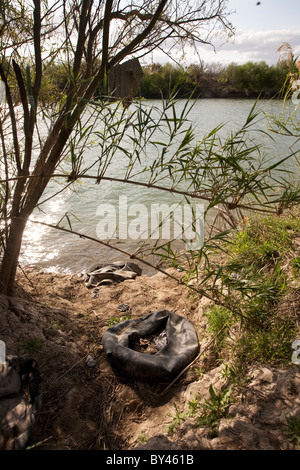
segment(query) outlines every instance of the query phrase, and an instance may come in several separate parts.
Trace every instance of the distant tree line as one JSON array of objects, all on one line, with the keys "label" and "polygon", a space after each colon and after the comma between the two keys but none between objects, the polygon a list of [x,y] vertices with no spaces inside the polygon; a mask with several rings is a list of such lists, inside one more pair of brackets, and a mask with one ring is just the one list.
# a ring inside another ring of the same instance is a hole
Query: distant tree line
[{"label": "distant tree line", "polygon": [[[279,63],[275,65],[269,65],[263,62],[250,62],[240,65],[234,63],[224,66],[218,64],[206,65],[202,63],[191,65],[185,69],[177,65],[169,63],[163,65],[156,63],[143,67],[144,74],[137,94],[141,97],[147,99],[157,99],[168,96],[175,86],[177,90],[177,97],[182,98],[188,97],[193,93],[194,98],[254,98],[258,97],[263,98],[282,97],[286,91],[288,84],[287,78],[293,67],[286,63]],[[42,80],[40,95],[40,103],[45,106],[64,101],[66,91],[69,87],[70,75],[67,64],[51,62],[45,68]],[[18,87],[13,84],[14,79],[12,76],[9,80],[11,87],[15,92],[13,96],[15,102],[19,102]],[[98,89],[97,96],[103,93]],[[26,76],[25,66],[23,75]]]},{"label": "distant tree line", "polygon": [[291,66],[285,63],[279,63],[276,65],[269,65],[263,62],[250,62],[240,65],[233,63],[227,66],[223,66],[219,64],[208,65],[202,64],[193,64],[184,70],[180,67],[169,63],[165,65],[155,64],[145,67],[140,89],[140,95],[145,98],[152,99],[156,99],[162,96],[167,96],[174,86],[179,83],[177,96],[182,97],[190,96],[191,92],[194,92],[194,97],[199,98],[232,98],[237,97],[256,98],[259,96],[262,98],[281,97],[286,91],[288,84],[287,77],[291,70]]}]

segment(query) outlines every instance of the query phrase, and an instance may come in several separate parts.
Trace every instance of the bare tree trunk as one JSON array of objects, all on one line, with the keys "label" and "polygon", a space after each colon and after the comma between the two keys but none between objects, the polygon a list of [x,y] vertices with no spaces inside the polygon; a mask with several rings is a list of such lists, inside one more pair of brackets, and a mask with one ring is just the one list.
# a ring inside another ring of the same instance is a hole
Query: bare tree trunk
[{"label": "bare tree trunk", "polygon": [[19,257],[22,241],[24,231],[28,217],[16,217],[12,219],[8,238],[1,265],[0,276],[0,293],[6,295],[12,295],[14,286]]}]

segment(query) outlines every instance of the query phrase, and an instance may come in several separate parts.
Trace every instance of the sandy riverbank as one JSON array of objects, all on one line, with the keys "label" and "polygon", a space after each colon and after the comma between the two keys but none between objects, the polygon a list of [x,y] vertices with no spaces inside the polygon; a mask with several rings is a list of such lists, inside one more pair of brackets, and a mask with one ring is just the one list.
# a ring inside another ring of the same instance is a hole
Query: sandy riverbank
[{"label": "sandy riverbank", "polygon": [[[33,270],[18,273],[18,288],[15,298],[1,298],[0,332],[6,344],[8,354],[29,354],[37,360],[42,377],[44,394],[42,410],[29,444],[34,448],[54,450],[61,449],[73,450],[78,449],[126,450],[142,446],[152,449],[287,449],[295,447],[284,436],[277,422],[285,419],[288,414],[299,412],[300,375],[299,368],[293,367],[285,371],[263,368],[253,369],[253,382],[244,393],[243,403],[238,403],[232,407],[231,419],[221,419],[219,436],[212,438],[206,428],[195,428],[192,420],[183,421],[174,435],[170,436],[167,430],[173,419],[175,402],[180,411],[184,410],[196,392],[208,397],[208,388],[212,382],[217,388],[222,382],[220,366],[213,363],[213,350],[197,362],[165,393],[168,383],[146,384],[116,375],[105,357],[101,340],[110,320],[122,317],[124,313],[117,308],[127,303],[132,318],[142,316],[159,309],[169,309],[187,318],[196,327],[201,348],[206,340],[203,312],[209,301],[194,295],[183,285],[159,273],[153,276],[139,276],[134,280],[128,280],[118,284],[100,287],[98,296],[94,296],[91,290],[87,289],[82,278]],[[87,366],[86,358],[90,355],[95,362],[92,367]],[[175,269],[168,270],[179,279],[182,274]],[[204,374],[198,375],[199,368],[204,369]]]}]

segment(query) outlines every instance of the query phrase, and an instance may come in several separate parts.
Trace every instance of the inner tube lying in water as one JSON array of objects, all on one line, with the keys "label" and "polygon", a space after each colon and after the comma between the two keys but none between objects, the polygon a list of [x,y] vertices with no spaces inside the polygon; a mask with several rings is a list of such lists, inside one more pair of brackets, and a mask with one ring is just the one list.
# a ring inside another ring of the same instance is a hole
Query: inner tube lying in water
[{"label": "inner tube lying in water", "polygon": [[[127,375],[135,379],[150,380],[165,379],[179,373],[183,369],[195,358],[199,351],[199,344],[197,335],[191,323],[181,316],[167,310],[161,310],[151,313],[144,317],[136,320],[126,320],[107,329],[103,336],[102,342],[104,350],[109,361]],[[160,350],[154,354],[147,354],[133,349],[134,342],[136,342],[147,336],[152,335],[163,330],[165,331],[166,342]]]}]

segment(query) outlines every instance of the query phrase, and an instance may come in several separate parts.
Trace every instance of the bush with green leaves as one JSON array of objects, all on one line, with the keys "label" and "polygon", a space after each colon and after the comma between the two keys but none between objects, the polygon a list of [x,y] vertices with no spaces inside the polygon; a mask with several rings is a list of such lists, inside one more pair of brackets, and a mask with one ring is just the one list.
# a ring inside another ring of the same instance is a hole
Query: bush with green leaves
[{"label": "bush with green leaves", "polygon": [[190,418],[195,418],[195,426],[204,426],[209,428],[209,433],[212,438],[217,434],[217,430],[220,419],[228,417],[228,408],[234,402],[233,393],[233,389],[229,387],[222,390],[216,390],[211,384],[209,387],[209,398],[203,398],[197,394],[188,404],[188,409],[180,413],[176,404],[174,404],[175,410],[175,415],[170,415],[173,419],[168,428],[168,434],[173,434],[181,423]]},{"label": "bush with green leaves", "polygon": [[292,442],[297,445],[298,449],[300,449],[300,415],[291,415],[286,417],[286,426],[284,430],[284,433],[288,440]]},{"label": "bush with green leaves", "polygon": [[[207,319],[208,325],[207,329],[209,333],[212,337],[216,337],[214,344],[214,349],[221,349],[226,338],[229,330],[234,321],[232,317],[232,312],[226,308],[218,305],[214,305],[205,311],[204,315]],[[221,331],[220,335],[218,333]]]}]

